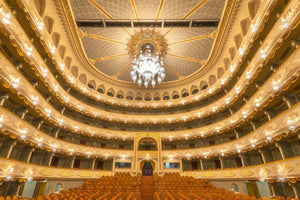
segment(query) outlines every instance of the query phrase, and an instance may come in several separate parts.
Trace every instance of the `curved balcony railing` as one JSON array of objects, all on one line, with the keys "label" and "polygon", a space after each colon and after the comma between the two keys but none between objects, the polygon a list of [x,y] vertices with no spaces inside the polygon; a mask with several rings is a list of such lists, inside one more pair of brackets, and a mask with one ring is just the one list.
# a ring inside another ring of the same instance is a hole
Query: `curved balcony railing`
[{"label": "curved balcony railing", "polygon": [[[289,109],[282,113],[251,133],[243,137],[233,141],[217,145],[206,147],[192,149],[176,150],[162,150],[162,157],[168,158],[189,157],[221,156],[234,153],[238,153],[256,148],[258,145],[270,142],[276,138],[280,137],[281,135],[288,134],[297,130],[300,128],[300,103],[297,103]],[[110,156],[127,157],[132,157],[135,151],[131,150],[122,150],[99,148],[76,144],[54,138],[39,130],[35,127],[4,108],[0,107],[0,118],[1,130],[12,134],[19,137],[21,139],[32,143],[39,147],[42,147],[54,151],[63,152],[70,154],[85,156],[112,157]]]},{"label": "curved balcony railing", "polygon": [[[298,63],[300,51],[298,47],[295,51],[282,65],[264,84],[259,91],[254,94],[241,109],[229,117],[216,123],[215,123],[199,128],[192,129],[188,131],[175,131],[171,133],[167,132],[159,132],[162,138],[175,137],[184,137],[188,134],[189,136],[206,135],[217,133],[227,130],[234,127],[255,114],[255,112],[269,102],[269,100],[280,92],[281,88],[287,87],[295,78],[299,76],[299,65]],[[51,121],[60,126],[75,132],[82,132],[91,135],[107,136],[110,134],[113,136],[120,137],[120,135],[130,138],[136,132],[121,131],[105,130],[84,124],[66,117],[52,107],[31,85],[23,76],[21,77],[19,72],[3,57],[0,61],[3,67],[0,70],[2,78],[11,88],[26,99],[29,104]],[[144,123],[144,121],[133,119],[140,123]],[[148,116],[150,121],[151,117],[161,119],[154,116]],[[198,113],[194,116],[195,118],[199,117]]]},{"label": "curved balcony railing", "polygon": [[[276,180],[282,180],[283,176],[286,180],[295,178],[297,179],[300,172],[300,168],[297,167],[300,161],[300,157],[296,157],[280,161],[277,161],[265,164],[247,167],[231,169],[215,170],[187,171],[181,173],[182,176],[191,176],[195,178],[202,178],[212,180],[234,180],[232,179],[241,180],[269,180],[267,179]],[[59,177],[63,179],[72,179],[95,178],[100,178],[103,176],[109,176],[113,175],[113,171],[95,170],[73,169],[50,167],[27,163],[19,161],[2,158],[0,158],[1,165],[0,166],[0,177],[4,177],[8,180],[24,179],[28,179],[30,180],[34,179],[55,178]],[[166,172],[171,171],[166,169]]]}]

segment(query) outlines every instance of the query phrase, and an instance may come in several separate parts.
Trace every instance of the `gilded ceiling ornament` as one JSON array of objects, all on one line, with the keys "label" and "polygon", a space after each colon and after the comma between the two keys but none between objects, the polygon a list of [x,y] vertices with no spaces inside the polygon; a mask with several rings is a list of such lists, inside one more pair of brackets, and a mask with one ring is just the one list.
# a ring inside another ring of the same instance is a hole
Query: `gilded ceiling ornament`
[{"label": "gilded ceiling ornament", "polygon": [[163,36],[157,33],[153,30],[146,29],[135,33],[130,39],[128,43],[128,51],[132,59],[132,71],[130,72],[133,82],[137,82],[140,87],[142,84],[147,88],[150,83],[154,87],[157,83],[161,84],[165,77],[165,72],[163,58],[165,56],[166,52],[167,45],[166,41]]},{"label": "gilded ceiling ornament", "polygon": [[78,28],[77,30],[78,34],[79,37],[82,38],[88,35],[86,34],[88,33],[83,32],[82,30]]},{"label": "gilded ceiling ornament", "polygon": [[131,36],[131,37],[128,42],[127,46],[128,52],[131,57],[134,57],[134,55],[138,55],[140,52],[142,45],[148,43],[153,45],[156,53],[157,51],[161,57],[165,57],[165,56],[167,53],[168,45],[166,40],[163,35],[162,35],[154,30],[155,29],[151,30],[150,29],[142,30],[142,29],[138,32],[135,32],[135,34]]}]

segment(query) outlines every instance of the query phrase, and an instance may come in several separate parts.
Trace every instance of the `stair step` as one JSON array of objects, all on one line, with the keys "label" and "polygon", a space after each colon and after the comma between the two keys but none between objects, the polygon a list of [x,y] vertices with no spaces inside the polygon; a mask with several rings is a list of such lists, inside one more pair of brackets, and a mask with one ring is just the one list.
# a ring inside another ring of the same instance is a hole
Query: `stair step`
[{"label": "stair step", "polygon": [[153,200],[154,192],[154,181],[152,176],[142,176],[141,181],[141,200]]}]

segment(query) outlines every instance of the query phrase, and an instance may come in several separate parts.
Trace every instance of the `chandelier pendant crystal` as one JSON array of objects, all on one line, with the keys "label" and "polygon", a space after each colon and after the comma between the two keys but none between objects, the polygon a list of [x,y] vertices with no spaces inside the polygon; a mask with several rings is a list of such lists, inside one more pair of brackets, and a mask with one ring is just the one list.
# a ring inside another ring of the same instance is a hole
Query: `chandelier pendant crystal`
[{"label": "chandelier pendant crystal", "polygon": [[154,56],[154,47],[151,43],[146,43],[141,46],[141,50],[139,55],[134,55],[134,58],[132,62],[132,67],[131,76],[133,81],[138,83],[139,87],[143,83],[146,88],[147,88],[149,84],[151,84],[153,88],[156,84],[156,83],[161,84],[165,77],[165,70],[163,66],[164,65],[163,60],[163,58],[159,55],[158,51]]}]

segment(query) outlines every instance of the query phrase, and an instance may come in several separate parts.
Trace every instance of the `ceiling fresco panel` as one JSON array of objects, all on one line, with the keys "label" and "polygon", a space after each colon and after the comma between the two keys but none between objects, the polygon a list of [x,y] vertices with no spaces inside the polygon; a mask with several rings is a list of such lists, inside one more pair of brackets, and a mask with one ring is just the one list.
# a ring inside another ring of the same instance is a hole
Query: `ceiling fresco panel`
[{"label": "ceiling fresco panel", "polygon": [[95,0],[93,1],[97,2],[99,6],[100,6],[115,19],[135,19],[135,16],[131,5],[129,0]]},{"label": "ceiling fresco panel", "polygon": [[223,10],[226,0],[209,0],[189,17],[189,19],[201,19],[205,20],[210,19],[220,19],[222,14]]},{"label": "ceiling fresco panel", "polygon": [[197,5],[197,4],[202,1],[196,0],[165,0],[164,6],[161,12],[160,19],[181,19]]},{"label": "ceiling fresco panel", "polygon": [[[202,68],[199,61],[206,60],[211,52],[214,40],[211,36],[214,32],[218,30],[217,27],[165,27],[161,28],[145,27],[141,28],[121,27],[87,27],[81,26],[80,29],[84,33],[84,37],[81,38],[84,49],[88,58],[93,61],[96,69],[109,76],[113,76],[117,75],[117,79],[132,82],[130,74],[132,66],[125,67],[131,63],[131,59],[128,54],[127,44],[132,35],[146,29],[154,30],[166,39],[168,46],[165,61],[174,71],[165,66],[165,77],[164,82],[172,81],[178,79],[178,76],[187,76]],[[74,20],[78,19],[95,20],[93,19],[118,20],[137,20],[136,16],[142,21],[155,21],[158,16],[158,20],[179,20],[184,18],[193,20],[200,19],[220,19],[225,4],[225,0],[133,0],[71,0],[71,4],[75,18]]]},{"label": "ceiling fresco panel", "polygon": [[107,41],[100,40],[88,37],[83,37],[85,38],[82,38],[84,48],[88,58],[93,59],[97,59],[112,56],[122,54],[126,54],[127,52],[126,48],[128,47],[125,45],[115,43]]},{"label": "ceiling fresco panel", "polygon": [[204,60],[207,59],[210,53],[213,43],[214,39],[210,38],[205,38],[203,39],[197,40],[195,41],[182,43],[171,45],[169,47],[168,54],[174,54],[182,56],[196,59],[200,60]]},{"label": "ceiling fresco panel", "polygon": [[[129,55],[123,55],[121,56],[105,60],[95,62],[95,64],[96,68],[105,74],[110,75],[108,76],[113,76],[117,73],[124,67],[128,65],[131,61],[129,57]],[[112,66],[114,67],[111,67]]]},{"label": "ceiling fresco panel", "polygon": [[155,19],[158,11],[159,10],[160,0],[150,0],[152,1],[146,0],[135,0],[135,4],[136,8],[139,18],[140,19],[148,20],[151,19],[151,20]]},{"label": "ceiling fresco panel", "polygon": [[173,56],[167,55],[165,60],[165,64],[166,63],[170,66],[177,72],[182,76],[187,76],[193,73],[199,69],[200,69],[201,65],[199,62],[194,62],[189,60],[181,59],[183,58],[178,58]]},{"label": "ceiling fresco panel", "polygon": [[70,1],[73,11],[73,13],[75,17],[75,19],[101,19],[108,18],[102,13],[94,6],[87,0],[72,0]]}]

